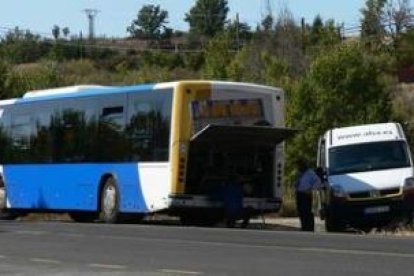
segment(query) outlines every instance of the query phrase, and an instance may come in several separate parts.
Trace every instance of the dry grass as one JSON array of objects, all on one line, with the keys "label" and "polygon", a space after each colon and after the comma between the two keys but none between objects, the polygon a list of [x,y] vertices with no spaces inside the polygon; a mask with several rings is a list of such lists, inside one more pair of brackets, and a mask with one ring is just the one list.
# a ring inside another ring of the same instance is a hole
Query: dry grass
[{"label": "dry grass", "polygon": [[48,213],[31,213],[27,215],[19,217],[18,220],[25,221],[72,221],[68,214]]},{"label": "dry grass", "polygon": [[286,197],[283,202],[283,204],[279,214],[280,217],[295,217],[297,216],[296,205],[295,199],[292,197]]}]

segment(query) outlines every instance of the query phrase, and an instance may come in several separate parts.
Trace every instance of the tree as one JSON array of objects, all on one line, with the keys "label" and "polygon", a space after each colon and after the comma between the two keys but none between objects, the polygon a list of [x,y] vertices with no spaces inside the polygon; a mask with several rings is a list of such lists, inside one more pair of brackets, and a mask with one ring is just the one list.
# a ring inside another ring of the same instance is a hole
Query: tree
[{"label": "tree", "polygon": [[55,40],[58,40],[60,37],[60,31],[61,31],[59,26],[58,25],[54,25],[52,29],[52,33]]},{"label": "tree", "polygon": [[310,29],[310,33],[309,37],[310,43],[311,45],[315,45],[319,44],[322,39],[324,31],[324,24],[321,16],[319,15],[317,15],[314,19],[313,23]]},{"label": "tree", "polygon": [[289,67],[287,62],[284,58],[269,52],[268,49],[262,48],[252,44],[244,47],[232,60],[230,64],[227,68],[227,73],[230,79],[237,81],[244,81],[282,87],[287,87],[289,80]]},{"label": "tree", "polygon": [[213,37],[218,33],[224,30],[224,27],[227,21],[227,16],[229,9],[227,0],[197,0],[196,4],[192,7],[185,17],[185,21],[189,23],[190,27],[190,33],[194,35],[200,35],[208,37]]},{"label": "tree", "polygon": [[413,16],[412,10],[410,6],[409,0],[388,0],[385,6],[384,17],[384,22],[388,32],[393,39],[395,44],[399,38],[401,34],[409,29],[413,26],[414,14]]},{"label": "tree", "polygon": [[5,61],[1,60],[0,61],[0,99],[9,98],[7,86],[8,76],[10,72],[10,70],[9,66]]},{"label": "tree", "polygon": [[66,39],[70,33],[70,31],[69,27],[64,27],[62,30],[63,35]]},{"label": "tree", "polygon": [[12,63],[28,63],[33,62],[46,55],[50,51],[51,44],[46,42],[42,41],[41,37],[32,33],[28,30],[22,30],[17,27],[13,29],[8,31],[1,39],[0,46],[3,54],[3,58]]},{"label": "tree", "polygon": [[297,85],[289,95],[288,112],[288,119],[290,126],[301,129],[301,133],[292,140],[288,149],[288,153],[291,158],[295,156],[302,156],[308,160],[315,160],[318,136],[328,129],[335,127],[340,127],[358,124],[385,122],[391,118],[390,94],[391,78],[390,56],[384,54],[384,56],[374,55],[360,47],[358,43],[347,43],[339,46],[335,49],[327,52],[319,57],[312,63],[309,74]]},{"label": "tree", "polygon": [[381,47],[385,34],[385,28],[382,20],[384,15],[384,8],[387,0],[366,0],[365,6],[361,11],[362,15],[361,24],[361,36],[365,42],[369,47],[374,49]]},{"label": "tree", "polygon": [[281,8],[278,14],[276,24],[274,30],[274,35],[269,38],[267,45],[268,52],[276,55],[286,61],[292,74],[297,76],[302,75],[307,67],[308,67],[307,60],[304,55],[303,48],[303,40],[301,27],[297,26],[293,15],[289,9],[286,7]]},{"label": "tree", "polygon": [[144,5],[137,14],[137,19],[133,20],[131,24],[127,29],[131,36],[136,38],[153,39],[158,39],[162,37],[166,32],[169,33],[166,26],[167,23],[168,13],[166,10],[162,10],[159,5]]},{"label": "tree", "polygon": [[274,18],[272,14],[269,14],[265,16],[265,17],[261,22],[261,26],[264,32],[270,32],[273,28],[274,22]]},{"label": "tree", "polygon": [[225,33],[217,36],[209,41],[206,47],[205,52],[205,60],[204,73],[207,78],[214,79],[228,79],[227,66],[231,61],[234,55],[231,51],[230,43],[231,43],[229,38]]},{"label": "tree", "polygon": [[237,21],[239,20],[235,20],[231,22],[226,26],[225,30],[233,39],[234,40],[232,49],[233,48],[239,50],[242,46],[244,44],[249,40],[252,38],[252,34],[250,26],[246,23],[242,22]]},{"label": "tree", "polygon": [[306,29],[309,29],[309,41],[306,41],[306,44],[304,48],[311,47],[312,53],[318,54],[322,51],[325,51],[327,47],[331,47],[337,45],[341,40],[340,28],[334,24],[336,23],[332,18],[324,22],[321,16],[317,15],[314,20],[312,25]]}]

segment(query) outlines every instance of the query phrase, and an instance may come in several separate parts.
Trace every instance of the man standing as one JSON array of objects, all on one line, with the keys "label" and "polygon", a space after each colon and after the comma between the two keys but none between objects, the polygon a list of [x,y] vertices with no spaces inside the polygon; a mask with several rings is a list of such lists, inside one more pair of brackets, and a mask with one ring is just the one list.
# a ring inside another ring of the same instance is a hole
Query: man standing
[{"label": "man standing", "polygon": [[321,185],[321,181],[320,179],[313,170],[309,168],[304,160],[298,160],[296,163],[299,173],[298,179],[295,184],[296,196],[296,203],[297,209],[301,224],[301,231],[314,231],[314,216],[312,210],[312,202],[313,196],[312,191],[319,188]]}]

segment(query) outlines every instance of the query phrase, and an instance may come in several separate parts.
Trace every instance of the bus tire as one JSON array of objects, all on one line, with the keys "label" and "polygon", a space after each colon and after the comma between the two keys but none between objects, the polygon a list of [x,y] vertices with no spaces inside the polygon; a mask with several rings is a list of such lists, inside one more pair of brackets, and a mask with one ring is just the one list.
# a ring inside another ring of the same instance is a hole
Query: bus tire
[{"label": "bus tire", "polygon": [[[6,191],[4,185],[4,183],[1,188],[0,186],[0,220],[14,220],[18,218],[19,217],[19,213],[16,211],[11,211],[6,208]],[[0,183],[2,180],[1,175],[0,177]]]},{"label": "bus tire", "polygon": [[105,183],[102,188],[100,195],[100,218],[103,222],[108,223],[114,223],[118,222],[120,218],[119,203],[119,191],[115,181],[114,177],[111,176],[106,179]]},{"label": "bus tire", "polygon": [[16,219],[21,215],[17,212],[8,211],[7,209],[1,209],[0,212],[0,220],[14,220]]},{"label": "bus tire", "polygon": [[85,223],[88,222],[94,222],[97,218],[97,214],[93,212],[69,212],[68,214],[71,219],[75,222]]}]

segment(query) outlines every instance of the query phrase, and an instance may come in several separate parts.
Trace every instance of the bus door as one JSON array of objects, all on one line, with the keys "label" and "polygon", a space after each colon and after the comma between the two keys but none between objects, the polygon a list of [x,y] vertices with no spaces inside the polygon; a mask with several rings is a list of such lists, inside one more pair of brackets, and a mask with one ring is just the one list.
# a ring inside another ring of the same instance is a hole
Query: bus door
[{"label": "bus door", "polygon": [[193,135],[190,141],[190,167],[189,182],[188,193],[205,194],[210,192],[231,174],[238,174],[244,183],[246,188],[245,195],[252,198],[271,198],[275,197],[276,183],[274,158],[276,146],[295,133],[296,130],[285,128],[281,128],[266,126],[241,126],[219,125],[209,125]]}]

